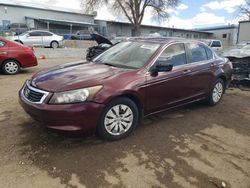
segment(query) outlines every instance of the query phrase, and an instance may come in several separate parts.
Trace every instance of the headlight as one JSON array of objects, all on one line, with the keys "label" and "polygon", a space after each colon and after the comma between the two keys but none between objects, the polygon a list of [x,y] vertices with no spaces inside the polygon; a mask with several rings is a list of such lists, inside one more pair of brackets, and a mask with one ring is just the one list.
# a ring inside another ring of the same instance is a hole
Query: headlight
[{"label": "headlight", "polygon": [[50,101],[51,104],[63,104],[76,103],[83,102],[87,100],[91,100],[97,92],[101,90],[103,86],[96,86],[92,87],[81,89],[74,90],[63,92],[54,93]]}]

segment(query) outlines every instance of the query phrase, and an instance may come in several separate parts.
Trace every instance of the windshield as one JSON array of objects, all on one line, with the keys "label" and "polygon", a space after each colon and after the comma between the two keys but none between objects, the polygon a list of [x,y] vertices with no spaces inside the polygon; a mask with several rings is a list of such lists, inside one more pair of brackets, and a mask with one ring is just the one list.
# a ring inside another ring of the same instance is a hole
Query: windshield
[{"label": "windshield", "polygon": [[93,63],[103,64],[107,64],[107,65],[119,67],[124,68],[130,68],[135,69],[143,67],[147,62],[149,59],[160,46],[160,44],[151,43],[147,42],[139,42],[126,41],[119,43],[105,52],[103,53],[93,60],[95,62]]},{"label": "windshield", "polygon": [[29,32],[24,32],[19,35],[19,36],[23,36],[27,34]]}]

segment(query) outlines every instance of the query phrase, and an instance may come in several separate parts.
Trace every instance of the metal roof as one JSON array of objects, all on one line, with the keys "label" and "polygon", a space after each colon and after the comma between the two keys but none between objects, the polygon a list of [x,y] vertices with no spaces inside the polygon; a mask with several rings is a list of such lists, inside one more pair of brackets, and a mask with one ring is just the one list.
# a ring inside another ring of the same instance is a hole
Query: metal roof
[{"label": "metal roof", "polygon": [[96,26],[97,24],[87,22],[83,22],[68,20],[50,19],[52,18],[42,18],[28,17],[24,17],[27,19],[32,19],[47,23],[47,22],[57,24],[67,24],[71,25],[69,24],[75,25],[92,26]]},{"label": "metal roof", "polygon": [[[167,27],[152,25],[148,25],[142,24],[141,27],[149,27],[162,29],[166,29],[180,31],[192,32],[199,33],[210,34],[214,34],[211,32],[196,30],[189,29],[175,28]],[[102,20],[95,20],[98,21],[105,21],[111,23],[124,24],[131,25],[131,23],[127,22],[118,21]]]},{"label": "metal roof", "polygon": [[9,0],[1,0],[0,5],[9,6],[23,7],[28,8],[44,10],[52,11],[63,12],[74,14],[80,14],[84,15],[95,16],[94,14],[87,14],[83,12],[84,11],[80,9],[78,10],[74,9],[70,9],[61,7],[57,7],[49,5],[36,3],[28,2],[24,2]]},{"label": "metal roof", "polygon": [[210,27],[198,29],[196,30],[203,31],[211,31],[218,30],[233,29],[237,29],[238,27],[238,25],[225,25],[221,26]]}]

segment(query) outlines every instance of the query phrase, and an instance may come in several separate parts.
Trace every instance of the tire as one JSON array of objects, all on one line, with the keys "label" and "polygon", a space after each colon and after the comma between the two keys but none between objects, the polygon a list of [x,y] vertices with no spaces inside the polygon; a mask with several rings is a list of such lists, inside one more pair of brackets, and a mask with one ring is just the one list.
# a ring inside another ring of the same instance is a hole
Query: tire
[{"label": "tire", "polygon": [[115,99],[108,104],[105,108],[98,123],[97,128],[97,133],[102,139],[107,140],[112,140],[112,141],[121,139],[126,137],[135,129],[139,122],[139,113],[137,105],[131,100],[128,98],[121,97],[123,98],[119,98]]},{"label": "tire", "polygon": [[59,43],[56,41],[52,41],[50,46],[52,46],[50,47],[54,49],[59,47]]},{"label": "tire", "polygon": [[213,86],[213,87],[210,92],[209,95],[209,97],[207,101],[208,103],[208,105],[213,106],[219,103],[221,100],[223,96],[225,89],[225,84],[223,80],[221,79],[217,79]]},{"label": "tire", "polygon": [[20,70],[20,66],[18,62],[14,60],[8,60],[4,62],[2,66],[2,70],[4,74],[11,75],[17,74]]}]

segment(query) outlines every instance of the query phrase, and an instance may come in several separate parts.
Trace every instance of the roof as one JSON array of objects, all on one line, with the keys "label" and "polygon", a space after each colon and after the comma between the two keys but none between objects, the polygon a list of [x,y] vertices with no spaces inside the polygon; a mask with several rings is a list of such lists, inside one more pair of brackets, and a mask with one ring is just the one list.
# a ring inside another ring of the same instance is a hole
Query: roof
[{"label": "roof", "polygon": [[239,23],[249,23],[250,21],[250,20],[247,20],[243,21],[239,21]]},{"label": "roof", "polygon": [[151,42],[165,44],[163,43],[176,42],[192,42],[197,41],[202,43],[202,41],[191,39],[182,38],[176,37],[129,37],[128,40],[137,41],[142,41]]},{"label": "roof", "polygon": [[[181,31],[192,32],[199,33],[210,34],[214,34],[211,32],[196,30],[189,29],[175,28],[167,27],[152,25],[147,25],[143,24],[140,26],[144,27],[148,27],[155,28],[163,29],[174,30]],[[95,20],[98,21],[105,21],[111,23],[124,24],[131,25],[131,23],[127,22],[118,21],[114,21],[100,20]]]},{"label": "roof", "polygon": [[85,25],[90,26],[96,26],[96,24],[88,22],[83,22],[68,20],[50,19],[52,18],[42,18],[28,17],[24,17],[27,19],[32,19],[47,23],[47,22],[57,24],[67,24],[78,25],[82,26],[80,25],[87,26]]},{"label": "roof", "polygon": [[59,7],[57,7],[49,5],[29,2],[18,2],[11,0],[1,0],[0,5],[9,6],[21,7],[28,8],[43,10],[52,11],[62,12],[66,13],[77,14],[87,15],[92,16],[96,16],[93,14],[89,14],[83,13],[83,12],[80,8],[79,10],[73,9],[71,9]]},{"label": "roof", "polygon": [[198,29],[196,30],[200,31],[211,31],[218,30],[233,29],[237,29],[238,27],[238,25],[233,25],[235,24],[231,25],[224,25],[220,26],[210,27]]}]

